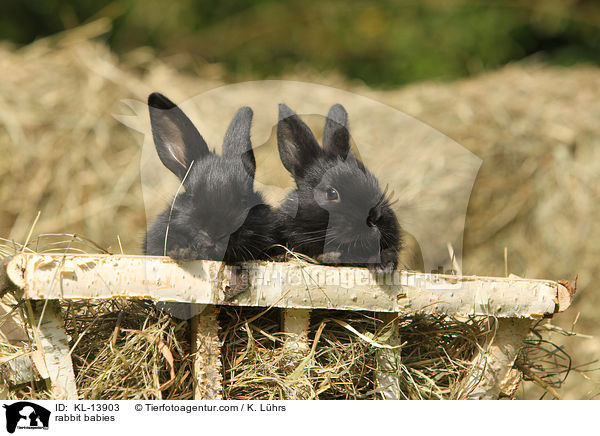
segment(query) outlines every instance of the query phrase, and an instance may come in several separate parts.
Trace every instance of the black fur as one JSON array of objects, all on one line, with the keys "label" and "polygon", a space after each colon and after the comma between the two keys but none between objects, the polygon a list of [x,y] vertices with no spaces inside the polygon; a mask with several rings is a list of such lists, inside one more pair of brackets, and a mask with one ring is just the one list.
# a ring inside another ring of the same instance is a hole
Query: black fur
[{"label": "black fur", "polygon": [[166,255],[178,259],[192,259],[221,260],[230,263],[247,260],[267,258],[267,250],[274,242],[274,213],[253,188],[256,165],[250,139],[250,129],[253,114],[251,108],[245,107],[238,110],[225,135],[222,157],[209,151],[206,143],[187,116],[173,103],[161,94],[152,93],[148,100],[153,136],[157,152],[163,164],[183,181],[183,190],[175,199],[174,203],[159,215],[144,240],[144,252],[149,255]]},{"label": "black fur", "polygon": [[[341,105],[335,105],[330,109],[323,133],[323,149],[319,146],[317,140],[306,124],[290,108],[281,104],[277,132],[279,153],[283,164],[294,177],[297,187],[277,210],[278,230],[281,240],[292,250],[316,258],[326,264],[368,266],[378,271],[391,272],[398,266],[398,255],[402,245],[398,221],[376,179],[360,161],[356,159],[350,148],[347,114]],[[334,201],[326,194],[332,188],[336,190],[339,198]]]}]

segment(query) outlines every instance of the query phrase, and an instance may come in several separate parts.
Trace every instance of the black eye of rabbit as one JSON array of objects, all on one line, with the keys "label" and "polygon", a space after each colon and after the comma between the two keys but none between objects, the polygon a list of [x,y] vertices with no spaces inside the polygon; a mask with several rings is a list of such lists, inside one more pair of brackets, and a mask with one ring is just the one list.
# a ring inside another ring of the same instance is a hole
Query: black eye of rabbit
[{"label": "black eye of rabbit", "polygon": [[329,201],[340,201],[340,197],[338,191],[335,189],[331,187],[329,187],[326,191],[326,199]]},{"label": "black eye of rabbit", "polygon": [[382,216],[381,210],[378,208],[372,208],[369,212],[369,214],[367,220],[367,225],[370,227],[376,227]]}]

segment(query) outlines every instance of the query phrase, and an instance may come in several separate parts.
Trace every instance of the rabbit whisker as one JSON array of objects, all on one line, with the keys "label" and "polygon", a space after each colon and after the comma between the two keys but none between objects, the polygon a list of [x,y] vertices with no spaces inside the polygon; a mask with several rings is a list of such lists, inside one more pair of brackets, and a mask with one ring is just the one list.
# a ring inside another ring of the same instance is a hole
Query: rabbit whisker
[{"label": "rabbit whisker", "polygon": [[167,244],[169,231],[172,217],[172,213],[174,208],[175,202],[178,197],[180,191],[185,181],[188,176],[191,169],[194,164],[195,160],[192,160],[177,190],[172,202],[169,213],[165,235],[164,242],[163,256],[167,256]]},{"label": "rabbit whisker", "polygon": [[325,240],[323,239],[317,239],[319,240],[305,241],[301,242],[300,244],[296,244],[294,247],[294,249],[297,249],[302,246],[305,245],[313,243],[322,242]]},{"label": "rabbit whisker", "polygon": [[323,233],[327,232],[327,229],[320,229],[318,230],[306,232],[301,233],[301,235],[309,235],[314,234]]}]

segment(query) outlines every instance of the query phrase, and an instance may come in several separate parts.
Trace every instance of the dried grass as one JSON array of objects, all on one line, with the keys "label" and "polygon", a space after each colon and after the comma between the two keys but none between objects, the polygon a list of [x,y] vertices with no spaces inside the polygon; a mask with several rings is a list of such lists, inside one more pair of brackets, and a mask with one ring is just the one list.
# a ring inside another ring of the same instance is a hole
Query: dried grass
[{"label": "dried grass", "polygon": [[[312,319],[310,339],[314,348],[308,355],[282,351],[281,345],[285,340],[285,334],[278,332],[277,317],[263,317],[252,323],[245,323],[238,310],[225,309],[226,316],[237,322],[225,330],[225,381],[226,395],[232,398],[259,399],[284,399],[293,396],[308,399],[374,399],[380,397],[375,374],[378,369],[377,355],[380,350],[376,345],[385,342],[391,333],[384,323],[373,314],[329,311],[315,311]],[[448,317],[431,318],[415,315],[398,318],[398,332],[403,343],[401,349],[402,363],[394,372],[399,376],[400,396],[407,399],[433,399],[454,398],[462,380],[472,368],[472,360],[478,348],[477,344],[488,331],[484,318],[458,321]],[[352,329],[371,340],[366,341]],[[303,371],[297,372],[301,364]]]},{"label": "dried grass", "polygon": [[186,322],[179,322],[157,310],[151,301],[125,301],[115,300],[102,302],[86,301],[71,302],[62,306],[66,331],[75,343],[73,359],[79,396],[86,399],[192,399],[191,360],[189,354],[189,333]]}]

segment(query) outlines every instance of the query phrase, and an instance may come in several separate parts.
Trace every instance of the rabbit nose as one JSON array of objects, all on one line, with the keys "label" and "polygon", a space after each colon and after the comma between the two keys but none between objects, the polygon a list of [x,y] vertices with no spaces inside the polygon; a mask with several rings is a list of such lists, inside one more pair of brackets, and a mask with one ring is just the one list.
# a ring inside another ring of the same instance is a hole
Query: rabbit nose
[{"label": "rabbit nose", "polygon": [[372,208],[369,212],[369,214],[367,220],[367,225],[371,227],[375,227],[381,218],[381,211],[377,208]]}]

